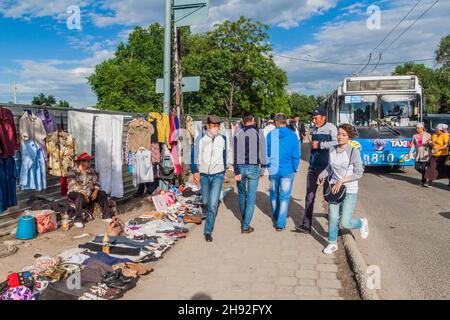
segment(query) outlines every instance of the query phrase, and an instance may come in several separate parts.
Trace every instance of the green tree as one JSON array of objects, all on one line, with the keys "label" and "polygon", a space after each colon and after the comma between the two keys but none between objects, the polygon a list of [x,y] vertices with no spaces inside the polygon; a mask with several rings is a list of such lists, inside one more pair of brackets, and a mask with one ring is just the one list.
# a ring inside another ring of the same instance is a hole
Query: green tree
[{"label": "green tree", "polygon": [[64,100],[59,100],[58,105],[58,107],[63,108],[69,108],[71,107],[68,101]]},{"label": "green tree", "polygon": [[444,68],[450,68],[450,34],[443,38],[442,38],[438,48],[436,52],[436,61]]},{"label": "green tree", "polygon": [[291,116],[295,115],[299,115],[299,116],[303,122],[309,122],[311,117],[310,114],[314,109],[317,105],[317,98],[313,96],[308,96],[297,93],[293,93],[289,96]]},{"label": "green tree", "polygon": [[161,95],[157,94],[155,86],[156,79],[162,76],[163,68],[163,56],[164,30],[158,23],[149,26],[148,28],[136,27],[129,37],[127,44],[120,43],[114,57],[96,66],[94,74],[87,78],[92,90],[98,95],[98,108],[104,110],[109,110],[131,112],[137,112],[162,111],[162,99]]},{"label": "green tree", "polygon": [[286,88],[287,84],[287,77],[285,72],[276,66],[271,55],[271,50],[267,31],[268,26],[247,18],[242,17],[234,22],[227,21],[215,27],[212,31],[203,34],[187,36],[185,40],[186,54],[182,60],[185,75],[201,75],[201,87],[199,93],[186,95],[185,104],[189,112],[215,113],[219,115],[231,117],[240,115],[244,112],[251,112],[258,116],[265,116],[279,112],[289,113],[289,101]]},{"label": "green tree", "polygon": [[41,93],[38,96],[34,97],[31,103],[34,105],[47,106],[52,106],[56,104],[56,100],[54,96],[52,95],[46,96],[45,94]]}]

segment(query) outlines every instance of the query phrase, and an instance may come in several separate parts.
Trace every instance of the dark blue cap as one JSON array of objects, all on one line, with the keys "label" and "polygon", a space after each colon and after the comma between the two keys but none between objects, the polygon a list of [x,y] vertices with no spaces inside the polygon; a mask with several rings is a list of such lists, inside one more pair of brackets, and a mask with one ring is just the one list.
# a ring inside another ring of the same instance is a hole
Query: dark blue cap
[{"label": "dark blue cap", "polygon": [[327,116],[327,110],[325,108],[319,107],[315,109],[311,114],[313,116],[321,115],[322,116]]}]

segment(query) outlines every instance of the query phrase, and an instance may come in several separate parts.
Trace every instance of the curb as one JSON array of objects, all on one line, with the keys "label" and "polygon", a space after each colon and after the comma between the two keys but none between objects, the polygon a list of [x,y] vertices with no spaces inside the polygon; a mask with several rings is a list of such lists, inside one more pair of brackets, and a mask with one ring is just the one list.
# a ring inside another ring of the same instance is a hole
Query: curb
[{"label": "curb", "polygon": [[367,283],[367,264],[364,259],[359,249],[355,240],[352,232],[348,230],[342,230],[343,236],[344,245],[347,256],[350,262],[351,269],[355,274],[357,285],[361,296],[363,300],[381,300],[376,290],[368,288]]}]

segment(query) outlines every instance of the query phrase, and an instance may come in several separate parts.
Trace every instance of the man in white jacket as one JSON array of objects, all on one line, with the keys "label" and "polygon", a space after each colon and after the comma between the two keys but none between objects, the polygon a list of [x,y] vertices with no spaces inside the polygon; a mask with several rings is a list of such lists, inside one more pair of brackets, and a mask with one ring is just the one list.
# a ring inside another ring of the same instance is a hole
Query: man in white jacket
[{"label": "man in white jacket", "polygon": [[227,140],[225,136],[220,134],[220,118],[214,115],[210,115],[207,119],[207,131],[198,137],[193,146],[191,161],[191,170],[194,176],[194,184],[200,184],[203,202],[207,208],[207,215],[204,230],[205,239],[208,243],[212,241],[212,234],[214,227],[215,220],[218,210],[219,202],[224,178],[227,167]]}]

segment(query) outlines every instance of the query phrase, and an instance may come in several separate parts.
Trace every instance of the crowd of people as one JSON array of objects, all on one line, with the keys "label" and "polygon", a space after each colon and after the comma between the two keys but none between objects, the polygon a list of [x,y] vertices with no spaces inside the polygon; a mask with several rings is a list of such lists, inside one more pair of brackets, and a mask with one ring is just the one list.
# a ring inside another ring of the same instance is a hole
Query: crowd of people
[{"label": "crowd of people", "polygon": [[[449,149],[449,140],[448,125],[444,124],[438,124],[435,131],[432,135],[426,131],[423,122],[416,125],[417,134],[413,135],[413,141],[410,152],[410,158],[414,157],[415,161],[415,169],[422,175],[421,184],[424,187],[430,187],[433,181],[448,178],[450,187],[450,172]],[[414,150],[416,151],[414,155]]]},{"label": "crowd of people", "polygon": [[[285,114],[277,114],[260,133],[257,127],[254,116],[246,113],[242,119],[242,127],[234,134],[233,155],[233,168],[238,191],[239,209],[242,216],[241,232],[247,234],[252,233],[255,229],[251,225],[259,182],[263,176],[268,175],[270,184],[269,195],[274,227],[277,232],[285,230],[292,190],[300,162],[301,144],[306,136],[306,129],[296,116],[289,122]],[[338,127],[327,122],[325,109],[317,108],[312,113],[313,130],[311,143],[312,147],[307,178],[307,188],[305,212],[302,224],[296,227],[296,232],[311,233],[315,196],[319,185],[323,185],[324,191],[328,189],[328,194],[325,198],[329,203],[329,244],[323,251],[326,255],[337,251],[338,223],[341,227],[360,230],[362,238],[367,238],[369,233],[367,218],[357,219],[352,218],[357,203],[358,181],[363,175],[363,166],[360,151],[348,142],[357,135],[353,125],[345,124]],[[225,136],[220,134],[220,118],[211,114],[207,120],[206,130],[193,144],[191,169],[194,176],[194,183],[201,185],[202,198],[207,210],[207,214],[204,232],[205,240],[209,242],[213,241],[212,234],[218,210],[222,186],[229,161],[226,152],[227,140]]]}]

